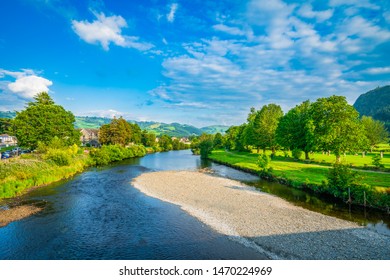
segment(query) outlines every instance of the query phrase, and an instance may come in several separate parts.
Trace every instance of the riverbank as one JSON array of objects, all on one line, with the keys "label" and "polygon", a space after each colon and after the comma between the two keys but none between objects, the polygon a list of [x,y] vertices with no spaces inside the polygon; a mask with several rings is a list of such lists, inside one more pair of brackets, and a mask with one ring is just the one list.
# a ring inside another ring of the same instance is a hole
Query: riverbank
[{"label": "riverbank", "polygon": [[[243,152],[239,152],[216,150],[209,156],[210,160],[237,169],[250,173],[258,175],[264,179],[271,181],[276,181],[282,184],[296,188],[301,188],[308,189],[317,193],[329,195],[334,195],[331,190],[326,184],[327,176],[330,167],[296,161],[277,156],[272,159],[269,165],[270,169],[266,172],[260,172],[260,168],[257,164],[258,154]],[[390,206],[390,173],[366,171],[359,171],[358,173],[362,178],[360,182],[368,186],[362,189],[351,188],[352,204],[364,205],[364,191],[366,192],[367,206],[377,208],[388,211]],[[345,197],[345,191],[342,190],[338,193],[344,197],[334,196],[342,201],[347,201],[349,197]]]},{"label": "riverbank", "polygon": [[7,209],[1,210],[0,208],[0,228],[6,226],[10,223],[27,217],[35,214],[42,210],[42,208],[32,205],[21,205],[23,206],[18,206]]},{"label": "riverbank", "polygon": [[3,198],[12,198],[23,194],[31,189],[69,178],[84,171],[87,168],[93,166],[106,165],[113,162],[135,157],[143,157],[146,153],[146,149],[140,145],[134,145],[126,148],[118,145],[106,145],[99,149],[84,150],[76,146],[58,149],[48,148],[48,150],[37,154],[29,154],[3,161],[0,161],[0,200]]},{"label": "riverbank", "polygon": [[390,238],[359,226],[354,223],[327,216],[295,206],[277,197],[259,191],[232,180],[220,178],[197,172],[183,171],[166,171],[142,174],[132,182],[135,187],[148,195],[180,206],[186,211],[217,231],[230,237],[265,254],[272,259],[390,259]]}]

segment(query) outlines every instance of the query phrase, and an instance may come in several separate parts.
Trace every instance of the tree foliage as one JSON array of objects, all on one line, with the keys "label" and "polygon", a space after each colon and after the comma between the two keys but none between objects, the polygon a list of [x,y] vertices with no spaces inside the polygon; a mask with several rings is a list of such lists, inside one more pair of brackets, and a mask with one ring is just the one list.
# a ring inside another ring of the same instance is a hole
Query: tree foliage
[{"label": "tree foliage", "polygon": [[160,147],[163,151],[167,151],[172,150],[173,146],[171,137],[165,134],[161,136],[158,143]]},{"label": "tree foliage", "polygon": [[219,149],[223,147],[223,138],[222,134],[218,132],[218,133],[215,134],[213,142],[213,145],[215,149]]},{"label": "tree foliage", "polygon": [[257,112],[253,120],[253,141],[250,141],[250,143],[258,148],[262,148],[265,152],[265,150],[268,146],[272,151],[274,153],[277,146],[276,137],[276,130],[278,126],[279,120],[283,115],[283,112],[280,106],[275,104],[269,104],[262,107],[260,111]]},{"label": "tree foliage", "polygon": [[130,143],[132,139],[132,126],[125,120],[121,117],[118,119],[114,117],[110,124],[106,124],[101,126],[99,130],[99,142],[104,145],[109,144],[113,144],[113,145],[117,144],[123,146],[124,146]]},{"label": "tree foliage", "polygon": [[11,128],[11,123],[12,125],[11,119],[4,118],[0,118],[0,134],[2,134],[9,133],[9,132]]},{"label": "tree foliage", "polygon": [[199,140],[199,146],[200,154],[201,158],[202,158],[206,159],[212,151],[213,149],[213,142],[214,138],[213,135],[203,133],[200,137]]},{"label": "tree foliage", "polygon": [[276,130],[276,141],[282,146],[291,150],[298,149],[306,153],[304,158],[309,159],[309,152],[314,149],[314,137],[312,121],[310,113],[310,107],[311,105],[309,101],[305,101],[292,109],[285,115],[280,119],[278,126]]},{"label": "tree foliage", "polygon": [[146,147],[152,147],[156,145],[156,135],[152,132],[148,132],[147,130],[143,130],[141,134],[141,138],[142,144]]},{"label": "tree foliage", "polygon": [[310,109],[311,118],[313,121],[313,131],[315,138],[315,145],[320,149],[327,151],[329,150],[334,152],[338,161],[340,160],[340,156],[343,152],[350,151],[357,151],[366,145],[367,141],[365,136],[363,127],[359,119],[359,114],[352,106],[348,104],[344,96],[333,96],[326,98],[320,98],[315,102],[312,105]]},{"label": "tree foliage", "polygon": [[371,149],[376,145],[381,143],[385,143],[388,142],[388,133],[383,123],[379,121],[375,120],[371,117],[363,116],[361,120],[362,123],[364,128],[366,138]]},{"label": "tree foliage", "polygon": [[38,145],[39,142],[46,144],[50,142],[54,137],[58,137],[66,145],[79,144],[80,140],[80,132],[75,129],[74,126],[75,118],[72,112],[65,110],[61,105],[56,105],[47,92],[41,92],[34,97],[34,101],[28,103],[28,105],[25,110],[17,113],[16,117],[12,121],[12,132],[17,137],[19,145],[29,147],[35,149]]}]

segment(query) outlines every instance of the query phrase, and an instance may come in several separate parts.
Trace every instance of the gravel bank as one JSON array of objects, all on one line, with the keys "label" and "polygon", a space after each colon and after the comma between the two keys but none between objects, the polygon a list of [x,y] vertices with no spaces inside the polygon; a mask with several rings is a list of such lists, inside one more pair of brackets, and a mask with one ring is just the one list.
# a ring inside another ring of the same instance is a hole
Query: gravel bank
[{"label": "gravel bank", "polygon": [[164,171],[162,172],[145,173],[135,179],[132,184],[144,193],[148,195],[180,206],[186,211],[214,229],[262,252],[272,259],[390,259],[390,237],[379,234],[350,222],[303,209],[272,195],[260,192],[239,182],[228,179],[215,177],[197,172],[185,171]]},{"label": "gravel bank", "polygon": [[0,210],[0,227],[3,227],[14,221],[16,221],[25,218],[38,212],[42,210],[41,208],[35,206],[29,205],[22,205],[24,206],[19,206],[13,207],[9,209],[4,210]]}]

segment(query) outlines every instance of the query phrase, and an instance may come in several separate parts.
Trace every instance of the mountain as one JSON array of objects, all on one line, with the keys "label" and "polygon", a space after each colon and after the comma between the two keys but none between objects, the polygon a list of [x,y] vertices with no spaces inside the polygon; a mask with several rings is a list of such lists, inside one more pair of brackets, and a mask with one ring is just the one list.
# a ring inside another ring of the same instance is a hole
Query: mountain
[{"label": "mountain", "polygon": [[0,111],[0,119],[3,118],[7,119],[11,119],[15,117],[16,115],[16,113],[15,112],[7,111]]},{"label": "mountain", "polygon": [[386,125],[387,128],[390,132],[390,85],[382,87],[378,87],[359,96],[354,105],[353,105],[362,117],[362,115],[370,116],[377,120],[383,121]]},{"label": "mountain", "polygon": [[[158,136],[159,135],[166,134],[172,137],[188,137],[194,135],[201,135],[202,133],[206,133],[213,134],[219,132],[224,134],[228,127],[226,126],[217,125],[204,127],[199,129],[199,128],[189,125],[177,123],[173,123],[169,124],[159,122],[149,121],[145,121],[137,122],[139,121],[128,120],[129,122],[138,124],[142,130],[146,129],[145,130],[153,132]],[[75,119],[76,119],[75,126],[77,128],[98,128],[102,125],[110,123],[111,119],[109,118],[100,117],[76,116]],[[14,118],[16,114],[15,112],[4,112],[0,111],[0,118]]]},{"label": "mountain", "polygon": [[145,129],[148,131],[154,132],[157,135],[166,134],[173,137],[187,137],[193,135],[199,135],[203,133],[200,129],[190,125],[175,123],[168,124],[164,123],[156,122],[143,122],[129,121],[135,123],[136,123],[142,128],[140,129]]},{"label": "mountain", "polygon": [[77,128],[98,128],[103,125],[111,122],[111,120],[110,118],[98,117],[87,117],[89,116],[84,117],[76,116],[75,119],[76,119],[75,126]]},{"label": "mountain", "polygon": [[213,126],[209,126],[203,127],[201,128],[202,132],[210,134],[214,134],[218,133],[225,134],[227,129],[229,128],[229,126],[219,125],[211,125]]}]

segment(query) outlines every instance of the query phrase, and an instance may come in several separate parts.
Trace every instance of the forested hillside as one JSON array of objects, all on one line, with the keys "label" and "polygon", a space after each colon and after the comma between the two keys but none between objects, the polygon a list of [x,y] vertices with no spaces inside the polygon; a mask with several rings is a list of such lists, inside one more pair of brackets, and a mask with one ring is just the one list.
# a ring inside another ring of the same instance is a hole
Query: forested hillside
[{"label": "forested hillside", "polygon": [[354,105],[356,109],[361,115],[372,116],[374,119],[379,120],[385,123],[388,131],[390,131],[390,85],[382,87],[379,87],[359,96]]}]

